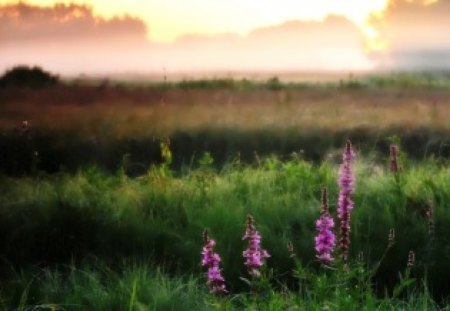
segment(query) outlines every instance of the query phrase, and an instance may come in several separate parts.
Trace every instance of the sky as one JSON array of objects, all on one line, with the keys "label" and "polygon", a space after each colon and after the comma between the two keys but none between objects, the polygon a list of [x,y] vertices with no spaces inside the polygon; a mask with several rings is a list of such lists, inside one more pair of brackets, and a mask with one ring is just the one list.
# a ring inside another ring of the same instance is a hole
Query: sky
[{"label": "sky", "polygon": [[380,69],[450,69],[450,40],[446,30],[450,28],[450,0],[444,0],[267,0],[102,0],[68,1],[38,0],[18,1],[0,0],[0,71],[18,64],[37,64],[63,74],[136,72],[145,73],[164,70],[189,72],[196,71],[264,70],[297,71],[363,71]]},{"label": "sky", "polygon": [[[31,0],[26,3],[44,6],[49,6],[59,3],[68,3],[87,4],[92,6],[94,13],[109,18],[126,14],[142,19],[148,27],[148,36],[152,41],[169,42],[187,33],[203,34],[234,33],[244,35],[258,27],[283,23],[288,20],[323,20],[329,14],[345,16],[359,25],[363,25],[370,13],[383,11],[387,4],[387,0],[287,0],[152,0],[97,0],[79,1]],[[17,3],[17,0],[0,0],[0,4]]]}]

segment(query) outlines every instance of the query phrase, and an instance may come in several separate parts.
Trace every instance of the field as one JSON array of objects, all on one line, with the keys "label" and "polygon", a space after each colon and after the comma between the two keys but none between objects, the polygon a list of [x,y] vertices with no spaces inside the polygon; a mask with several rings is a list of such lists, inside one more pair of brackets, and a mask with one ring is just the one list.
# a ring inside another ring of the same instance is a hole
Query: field
[{"label": "field", "polygon": [[[73,81],[42,89],[0,88],[0,255],[0,306],[6,310],[412,310],[449,310],[450,246],[450,177],[449,158],[450,80],[447,75],[414,75],[410,74],[363,78],[323,83],[287,83],[274,78],[264,81],[222,79],[140,84],[87,81]],[[321,190],[328,188],[330,214],[336,219],[340,187],[338,183],[342,155],[347,139],[351,140],[357,157],[351,165],[355,175],[354,207],[351,217],[349,260],[341,259],[340,242],[333,254],[336,260],[326,265],[317,261],[315,248],[316,221],[321,215]],[[222,295],[211,294],[205,281],[205,267],[201,266],[204,228],[216,243],[228,292]],[[263,246],[270,254],[261,268],[261,277],[249,276],[242,254],[248,244],[243,239],[247,215],[253,215]],[[399,172],[390,170],[389,147],[393,143],[399,147]]]}]

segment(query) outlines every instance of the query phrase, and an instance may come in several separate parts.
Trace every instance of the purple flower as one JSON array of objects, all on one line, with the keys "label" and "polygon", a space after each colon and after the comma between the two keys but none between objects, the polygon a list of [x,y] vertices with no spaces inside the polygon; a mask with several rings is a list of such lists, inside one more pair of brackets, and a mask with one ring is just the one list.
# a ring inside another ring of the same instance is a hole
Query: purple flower
[{"label": "purple flower", "polygon": [[332,253],[334,249],[336,241],[335,235],[333,231],[334,226],[334,222],[333,218],[329,215],[327,192],[325,187],[322,192],[322,199],[321,214],[320,218],[316,222],[317,234],[315,238],[315,249],[317,253],[316,258],[320,261],[324,263],[329,263],[333,261]]},{"label": "purple flower", "polygon": [[350,241],[350,230],[351,212],[353,208],[353,202],[350,196],[353,194],[354,188],[355,177],[352,170],[351,164],[355,157],[355,154],[352,148],[350,141],[347,141],[346,147],[343,154],[343,162],[340,167],[339,174],[339,179],[338,181],[340,188],[337,211],[340,222],[340,241],[341,255],[344,261],[347,261]]},{"label": "purple flower", "polygon": [[227,292],[225,285],[225,280],[221,274],[221,270],[219,266],[221,261],[220,256],[214,252],[214,247],[216,242],[208,237],[208,232],[209,231],[205,230],[203,235],[204,241],[204,246],[202,250],[202,258],[201,262],[202,266],[207,267],[207,285],[210,287],[211,293],[218,294]]},{"label": "purple flower", "polygon": [[316,221],[317,235],[315,238],[315,249],[317,253],[316,258],[324,263],[329,263],[334,260],[331,254],[334,249],[336,241],[335,235],[333,231],[334,225],[334,220],[327,214],[322,214],[318,220]]},{"label": "purple flower", "polygon": [[261,236],[254,226],[254,220],[252,216],[248,214],[246,224],[246,230],[242,240],[248,240],[248,245],[247,249],[243,252],[243,256],[245,259],[245,264],[247,267],[248,271],[251,276],[256,277],[260,276],[259,268],[264,264],[264,260],[270,257],[269,253],[265,250],[261,248],[260,244],[261,240]]}]

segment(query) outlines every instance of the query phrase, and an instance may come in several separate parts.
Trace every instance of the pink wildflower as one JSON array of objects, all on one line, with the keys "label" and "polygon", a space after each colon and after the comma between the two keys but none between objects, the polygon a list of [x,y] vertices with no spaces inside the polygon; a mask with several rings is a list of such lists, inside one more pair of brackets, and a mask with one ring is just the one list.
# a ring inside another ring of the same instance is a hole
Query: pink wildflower
[{"label": "pink wildflower", "polygon": [[324,263],[329,263],[333,261],[332,253],[334,249],[336,241],[335,233],[333,232],[334,224],[334,219],[330,216],[328,208],[327,190],[324,188],[322,192],[322,207],[321,214],[320,218],[316,221],[317,235],[315,238],[315,249],[317,253],[316,258]]},{"label": "pink wildflower", "polygon": [[204,246],[202,252],[202,258],[201,265],[208,268],[207,275],[207,285],[210,287],[211,293],[218,294],[227,292],[225,285],[225,280],[221,274],[221,270],[219,266],[221,261],[220,256],[214,252],[214,247],[216,243],[213,239],[209,239],[207,230],[205,230],[203,235],[204,241]]},{"label": "pink wildflower", "polygon": [[338,180],[340,188],[338,203],[338,217],[340,221],[340,241],[341,255],[344,261],[346,261],[348,257],[349,246],[350,244],[351,212],[353,208],[353,202],[351,196],[353,194],[355,177],[352,168],[351,164],[355,157],[355,154],[352,148],[351,142],[347,141],[346,147],[343,154],[343,162],[340,167],[339,174],[339,180]]},{"label": "pink wildflower", "polygon": [[243,252],[243,256],[245,259],[245,264],[247,267],[249,274],[254,277],[259,277],[260,273],[259,268],[264,264],[264,260],[270,257],[269,253],[265,250],[261,248],[260,244],[261,240],[261,236],[254,226],[254,220],[252,216],[248,214],[246,224],[246,230],[242,240],[248,240],[248,248]]}]

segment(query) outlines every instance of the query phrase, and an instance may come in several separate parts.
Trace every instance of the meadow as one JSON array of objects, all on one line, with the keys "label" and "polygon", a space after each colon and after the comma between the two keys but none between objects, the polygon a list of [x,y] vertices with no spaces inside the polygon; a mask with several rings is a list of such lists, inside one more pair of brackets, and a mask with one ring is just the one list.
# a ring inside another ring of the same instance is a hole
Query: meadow
[{"label": "meadow", "polygon": [[[256,156],[262,157],[274,154],[287,159],[292,153],[299,153],[303,158],[317,162],[327,157],[329,152],[341,147],[347,138],[351,138],[359,149],[365,153],[378,152],[386,153],[391,142],[401,137],[403,150],[411,157],[420,160],[431,156],[447,158],[450,153],[447,135],[449,131],[450,104],[449,100],[450,82],[449,76],[394,75],[362,80],[349,79],[333,83],[286,83],[274,78],[264,81],[254,81],[226,79],[139,84],[118,84],[114,82],[96,81],[72,82],[43,89],[0,88],[0,127],[3,133],[0,137],[0,170],[10,175],[30,174],[33,169],[53,173],[63,170],[74,172],[80,167],[95,165],[114,173],[125,161],[129,174],[144,174],[150,164],[161,162],[159,140],[170,137],[174,168],[178,171],[197,162],[204,152],[211,152],[218,169],[231,159],[238,157],[245,163],[253,163]],[[22,129],[22,121],[27,121],[27,129]]]},{"label": "meadow", "polygon": [[[275,79],[261,82],[242,80],[183,81],[144,85],[68,83],[43,89],[0,89],[0,173],[0,255],[0,306],[6,310],[392,310],[433,310],[448,309],[450,267],[449,228],[450,172],[448,139],[450,106],[447,76],[395,76],[321,84],[287,83]],[[337,248],[334,262],[324,265],[317,260],[315,251],[316,221],[321,216],[321,190],[328,188],[330,214],[336,218],[339,192],[338,174],[346,139],[351,139],[357,156],[352,166],[356,177],[348,263],[341,260]],[[247,243],[242,240],[248,214],[253,216],[262,238],[261,244],[269,253],[259,278],[249,277],[242,255]],[[211,294],[205,281],[205,268],[201,266],[204,228],[215,242],[228,292],[223,295]],[[398,144],[400,171],[390,171],[389,144]]]}]

